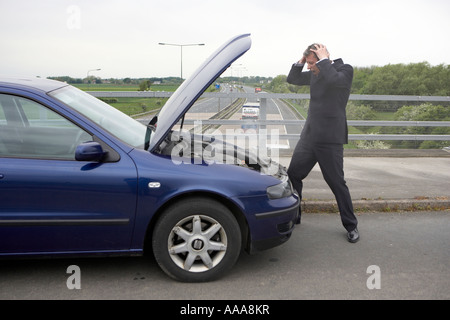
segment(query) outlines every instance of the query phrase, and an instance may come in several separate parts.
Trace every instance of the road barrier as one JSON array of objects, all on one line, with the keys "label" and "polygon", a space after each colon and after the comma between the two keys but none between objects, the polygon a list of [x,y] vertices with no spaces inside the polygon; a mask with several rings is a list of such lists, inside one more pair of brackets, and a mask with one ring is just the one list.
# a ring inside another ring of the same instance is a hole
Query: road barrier
[{"label": "road barrier", "polygon": [[[306,120],[267,120],[267,112],[266,108],[268,99],[274,99],[283,101],[290,100],[301,100],[310,99],[310,94],[298,94],[268,93],[264,92],[256,93],[232,92],[209,92],[202,95],[203,98],[217,98],[220,106],[220,99],[229,99],[230,103],[238,99],[256,99],[260,101],[260,120],[238,120],[213,118],[202,120],[202,125],[206,126],[229,125],[241,125],[256,124],[259,128],[264,129],[269,125],[296,125],[303,126]],[[349,134],[349,140],[366,140],[370,141],[379,140],[399,140],[422,141],[428,140],[441,141],[450,141],[450,135],[442,134]],[[348,126],[354,126],[399,127],[450,127],[450,121],[375,121],[347,120]],[[349,99],[363,101],[386,101],[425,102],[439,102],[450,103],[450,97],[440,96],[416,96],[382,95],[360,95],[352,94]],[[108,92],[100,91],[93,91],[89,93],[96,97],[102,98],[119,97],[165,98],[171,97],[172,92],[168,92],[138,91],[134,92],[126,91],[112,91]],[[279,134],[280,139],[298,140],[299,134],[287,134]],[[185,124],[194,124],[194,120],[185,119]]]}]

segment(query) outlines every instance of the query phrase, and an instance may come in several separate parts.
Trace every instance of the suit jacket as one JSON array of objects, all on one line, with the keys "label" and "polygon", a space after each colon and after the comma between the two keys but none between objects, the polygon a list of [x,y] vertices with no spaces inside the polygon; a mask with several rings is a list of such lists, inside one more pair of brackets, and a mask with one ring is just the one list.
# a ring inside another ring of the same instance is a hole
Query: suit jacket
[{"label": "suit jacket", "polygon": [[304,64],[294,64],[287,78],[288,83],[296,85],[310,85],[310,93],[311,97],[307,120],[302,132],[301,138],[314,143],[335,143],[344,144],[348,143],[348,131],[346,113],[345,109],[349,98],[353,77],[353,66],[344,63],[341,59],[335,60],[333,64],[329,59],[325,59],[316,64],[320,71],[317,77],[310,71],[306,72],[302,72]]}]

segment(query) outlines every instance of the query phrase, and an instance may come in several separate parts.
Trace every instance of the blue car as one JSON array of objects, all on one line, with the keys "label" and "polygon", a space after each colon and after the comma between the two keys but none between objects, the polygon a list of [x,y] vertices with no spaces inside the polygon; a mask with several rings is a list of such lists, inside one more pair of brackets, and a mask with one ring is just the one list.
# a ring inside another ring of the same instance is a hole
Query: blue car
[{"label": "blue car", "polygon": [[146,249],[153,253],[162,270],[176,280],[190,282],[208,281],[221,276],[234,265],[241,251],[253,252],[273,247],[289,240],[298,215],[299,199],[293,192],[285,168],[268,159],[262,159],[236,147],[225,144],[211,137],[191,134],[173,128],[202,94],[232,63],[251,47],[250,35],[244,34],[233,38],[218,49],[182,84],[148,125],[138,122],[98,99],[65,83],[42,78],[0,78],[0,258],[27,257],[142,255]]}]

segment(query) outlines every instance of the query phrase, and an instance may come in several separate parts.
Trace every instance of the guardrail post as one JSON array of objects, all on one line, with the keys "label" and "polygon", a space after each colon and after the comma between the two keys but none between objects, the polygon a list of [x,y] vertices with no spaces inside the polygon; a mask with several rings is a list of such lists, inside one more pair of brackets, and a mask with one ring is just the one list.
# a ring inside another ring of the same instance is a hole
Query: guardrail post
[{"label": "guardrail post", "polygon": [[[259,150],[265,152],[262,154],[266,155],[267,153],[267,129],[266,131],[267,126],[264,124],[259,124],[258,126],[259,138]],[[260,101],[260,112],[259,119],[264,121],[267,120],[267,98],[261,98]]]}]

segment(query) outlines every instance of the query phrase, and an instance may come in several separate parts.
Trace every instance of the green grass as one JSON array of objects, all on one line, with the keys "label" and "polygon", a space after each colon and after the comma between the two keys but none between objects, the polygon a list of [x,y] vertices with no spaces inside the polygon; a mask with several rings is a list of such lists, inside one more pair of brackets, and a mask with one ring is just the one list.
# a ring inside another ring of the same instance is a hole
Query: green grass
[{"label": "green grass", "polygon": [[373,120],[381,121],[379,120],[388,121],[392,121],[394,120],[395,112],[375,112],[376,118]]},{"label": "green grass", "polygon": [[[139,91],[139,85],[135,84],[72,84],[81,90],[86,91]],[[151,85],[151,91],[163,91],[174,92],[178,87],[178,85]]]},{"label": "green grass", "polygon": [[[114,97],[112,98],[102,98],[105,102],[128,115],[132,116],[138,114],[158,109],[164,105],[168,98],[149,98],[127,97]],[[84,91],[138,91],[139,86],[135,84],[74,84],[74,86]],[[151,85],[151,91],[160,91],[173,92],[179,87],[176,85]]]},{"label": "green grass", "polygon": [[288,102],[303,116],[306,120],[307,116],[307,112],[306,108],[305,108],[301,105],[291,100]]},{"label": "green grass", "polygon": [[107,101],[107,103],[128,115],[132,116],[133,115],[142,113],[161,108],[169,98],[133,98],[121,97],[119,98],[114,98],[118,102],[111,102]]},{"label": "green grass", "polygon": [[138,91],[139,87],[138,85],[128,85],[102,84],[73,84],[73,85],[81,90],[86,91]]}]

